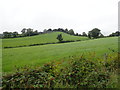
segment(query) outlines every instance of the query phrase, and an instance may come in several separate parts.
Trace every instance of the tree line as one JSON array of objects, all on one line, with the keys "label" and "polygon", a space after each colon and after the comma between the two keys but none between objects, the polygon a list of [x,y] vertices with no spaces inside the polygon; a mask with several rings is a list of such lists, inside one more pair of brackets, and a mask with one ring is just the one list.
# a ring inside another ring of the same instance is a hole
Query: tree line
[{"label": "tree line", "polygon": [[[19,34],[17,31],[13,32],[6,32],[8,31],[4,32],[3,33],[1,36],[3,38],[10,38],[23,37],[32,36],[41,34],[53,32],[57,32],[57,31],[66,33],[71,35],[78,36],[85,36],[91,38],[89,39],[96,38],[100,38],[105,37],[101,32],[101,30],[97,28],[95,28],[88,32],[89,33],[84,32],[81,34],[75,33],[73,29],[68,30],[67,28],[65,29],[61,28],[55,29],[48,28],[50,29],[44,29],[43,32],[38,32],[38,30],[34,30],[30,28],[26,29],[27,28],[24,28],[20,31],[23,33]],[[109,37],[116,36],[120,36],[120,32],[118,31],[116,31],[116,32],[109,35],[107,36]]]},{"label": "tree line", "polygon": [[19,33],[15,31],[16,32],[6,32],[8,31],[4,32],[3,33],[3,38],[11,38],[22,37],[31,36],[38,35],[39,34],[37,30],[33,31],[33,29],[29,28],[28,29],[24,28],[21,30],[22,34],[19,34]]},{"label": "tree line", "polygon": [[116,31],[116,32],[109,35],[111,37],[116,36],[120,36],[120,31]]}]

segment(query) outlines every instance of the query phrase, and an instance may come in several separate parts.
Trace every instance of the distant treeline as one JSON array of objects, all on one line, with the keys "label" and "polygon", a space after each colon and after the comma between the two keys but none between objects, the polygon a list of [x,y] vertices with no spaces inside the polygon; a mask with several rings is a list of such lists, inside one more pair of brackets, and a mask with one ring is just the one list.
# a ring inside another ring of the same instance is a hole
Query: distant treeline
[{"label": "distant treeline", "polygon": [[[43,32],[38,32],[38,30],[34,30],[30,28],[26,29],[27,28],[24,28],[21,30],[22,34],[19,34],[17,31],[13,32],[6,32],[8,31],[4,32],[2,33],[4,34],[0,34],[0,38],[11,38],[24,37],[37,35],[42,34],[53,32],[58,32],[56,31],[61,32],[63,32],[71,35],[78,36],[85,36],[91,38],[89,39],[94,38],[99,38],[106,37],[99,31],[102,31],[100,29],[96,28],[93,29],[86,34],[86,32],[84,32],[81,34],[75,33],[73,29],[68,30],[67,28],[65,29],[61,28],[55,29],[48,28],[50,29],[44,29]],[[116,31],[116,32],[109,35],[107,37],[116,36],[120,36],[120,32],[118,31]]]},{"label": "distant treeline", "polygon": [[120,36],[120,31],[116,31],[116,32],[109,35],[110,37],[115,36]]}]

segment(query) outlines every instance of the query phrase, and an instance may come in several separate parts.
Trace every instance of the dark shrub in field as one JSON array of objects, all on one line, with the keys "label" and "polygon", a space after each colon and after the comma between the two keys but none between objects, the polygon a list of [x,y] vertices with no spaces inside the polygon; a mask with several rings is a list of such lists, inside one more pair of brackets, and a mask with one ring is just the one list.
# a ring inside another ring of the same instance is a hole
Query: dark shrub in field
[{"label": "dark shrub in field", "polygon": [[84,56],[79,57],[81,58],[76,57],[72,57],[72,60],[68,61],[68,65],[66,65],[62,67],[60,65],[64,64],[62,63],[56,63],[54,62],[48,63],[41,67],[39,67],[36,69],[31,69],[27,68],[10,75],[3,76],[3,80],[2,85],[3,83],[3,88],[61,88],[83,88],[107,88],[111,87],[115,88],[117,87],[116,85],[117,81],[113,82],[116,78],[115,76],[117,75],[116,72],[118,69],[118,55],[116,54],[112,56],[110,55],[107,56],[106,60],[102,59],[99,59],[95,61],[84,57]]}]

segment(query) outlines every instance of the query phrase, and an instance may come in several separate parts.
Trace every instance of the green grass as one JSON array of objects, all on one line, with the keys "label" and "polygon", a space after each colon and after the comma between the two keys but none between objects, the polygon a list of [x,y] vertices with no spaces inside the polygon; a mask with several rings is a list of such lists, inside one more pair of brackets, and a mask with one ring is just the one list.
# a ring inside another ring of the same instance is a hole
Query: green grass
[{"label": "green grass", "polygon": [[33,36],[28,37],[14,38],[4,39],[2,40],[3,44],[3,47],[14,47],[19,46],[30,45],[34,44],[49,43],[54,43],[59,41],[56,39],[56,38],[58,34],[62,34],[63,39],[64,41],[69,40],[84,40],[89,39],[87,37],[83,37],[70,35],[62,32],[53,32],[51,33],[44,34]]},{"label": "green grass", "polygon": [[[104,56],[105,53],[109,53],[111,51],[107,48],[115,49],[114,50],[118,51],[118,38],[116,37],[111,37],[109,38],[104,38],[92,40],[89,40],[77,42],[65,43],[55,44],[45,45],[29,47],[14,48],[8,49],[3,49],[3,59],[2,63],[3,67],[3,72],[11,72],[15,70],[16,69],[15,66],[20,67],[24,66],[25,65],[41,66],[46,63],[50,61],[56,60],[54,61],[63,60],[67,60],[69,56],[79,56],[84,53],[84,54],[89,55],[91,54],[89,53],[95,52],[96,56],[99,57]],[[18,39],[13,39],[13,40],[17,40],[14,42],[16,43]],[[7,45],[4,42],[2,43],[5,45]],[[39,37],[40,35],[39,36],[35,36],[33,37]],[[19,38],[17,38],[21,40],[21,39],[24,40]],[[9,39],[6,39],[7,40],[9,41]],[[54,34],[56,35],[55,32]],[[31,38],[30,36],[29,38]],[[35,38],[37,39],[39,38]],[[10,39],[11,41],[12,39]],[[17,45],[18,43],[16,44]]]}]

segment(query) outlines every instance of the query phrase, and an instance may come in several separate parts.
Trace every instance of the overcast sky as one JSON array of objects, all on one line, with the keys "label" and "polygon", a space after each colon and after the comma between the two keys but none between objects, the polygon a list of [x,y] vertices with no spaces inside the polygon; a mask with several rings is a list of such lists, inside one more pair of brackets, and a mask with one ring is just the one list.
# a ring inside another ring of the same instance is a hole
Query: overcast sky
[{"label": "overcast sky", "polygon": [[20,33],[23,28],[31,28],[35,30],[42,31],[45,29],[46,29],[53,28],[51,29],[60,28],[64,28],[73,29],[74,31],[79,33],[86,32],[86,33],[94,28],[99,28],[104,35],[107,35],[118,30],[118,1],[120,0],[0,0],[0,33],[4,32],[5,31],[9,31],[14,32],[12,31],[17,31]]}]

